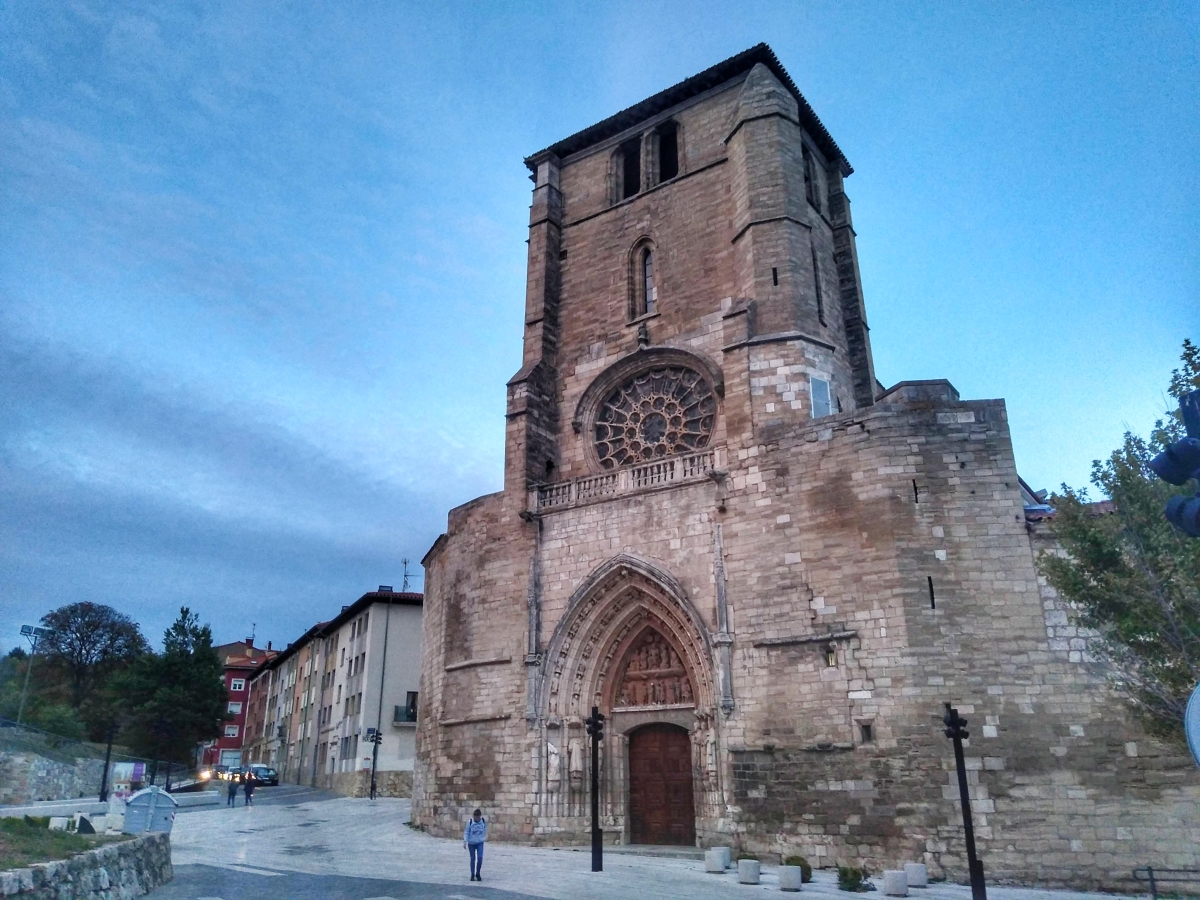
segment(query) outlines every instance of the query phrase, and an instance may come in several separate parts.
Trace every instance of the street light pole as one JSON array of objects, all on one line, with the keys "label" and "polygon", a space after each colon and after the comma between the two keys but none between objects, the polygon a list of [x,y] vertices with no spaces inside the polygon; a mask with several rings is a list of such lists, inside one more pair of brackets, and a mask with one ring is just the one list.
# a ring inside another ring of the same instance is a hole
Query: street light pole
[{"label": "street light pole", "polygon": [[959,715],[957,710],[948,701],[945,705],[946,713],[942,720],[946,727],[945,733],[953,742],[964,825],[964,831],[972,893],[972,900],[987,900],[983,864],[977,857],[975,843],[968,785],[962,741],[970,736],[965,727],[968,721]]},{"label": "street light pole", "polygon": [[602,834],[599,823],[599,744],[603,737],[603,724],[606,717],[599,712],[599,708],[593,705],[591,715],[584,723],[591,740],[591,802],[592,872],[599,872],[603,870]]},{"label": "street light pole", "polygon": [[17,719],[17,726],[21,724],[24,708],[26,701],[30,677],[36,655],[39,640],[51,634],[51,629],[42,628],[28,625],[23,625],[20,633],[29,640],[31,645],[31,651],[23,686]]},{"label": "street light pole", "polygon": [[[393,599],[389,596],[385,613],[385,628],[384,632],[378,705],[377,712],[377,724],[375,729],[369,798],[375,801],[377,794],[377,771],[379,751],[382,735],[382,718],[383,700],[386,683],[386,666],[388,646],[388,634],[390,623],[390,611]],[[386,588],[389,595],[391,591],[391,586],[380,586],[380,593]]]},{"label": "street light pole", "polygon": [[109,787],[108,789],[109,771],[113,742],[116,730],[114,725],[110,724],[107,731],[107,740],[106,753],[99,797],[99,802],[106,802],[108,799]]}]

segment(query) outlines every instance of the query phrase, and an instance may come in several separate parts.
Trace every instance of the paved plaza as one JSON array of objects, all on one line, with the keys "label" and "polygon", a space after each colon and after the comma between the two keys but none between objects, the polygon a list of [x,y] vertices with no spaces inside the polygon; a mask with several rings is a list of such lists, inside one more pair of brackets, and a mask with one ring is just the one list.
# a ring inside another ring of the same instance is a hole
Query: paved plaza
[{"label": "paved plaza", "polygon": [[[253,808],[204,808],[177,816],[172,837],[176,880],[149,895],[157,900],[238,900],[265,896],[357,900],[436,898],[440,900],[523,900],[536,897],[564,900],[718,900],[780,895],[775,867],[764,866],[761,886],[738,885],[734,874],[706,875],[702,861],[606,853],[604,873],[590,873],[590,855],[586,849],[553,849],[488,843],[481,884],[469,882],[466,853],[458,840],[433,838],[408,826],[409,800],[326,799],[329,795],[286,786],[260,791]],[[991,887],[989,900],[1096,900],[1114,895]],[[818,871],[803,893],[831,900],[846,900],[830,872]],[[971,900],[968,886],[936,885],[910,894],[920,900]]]}]

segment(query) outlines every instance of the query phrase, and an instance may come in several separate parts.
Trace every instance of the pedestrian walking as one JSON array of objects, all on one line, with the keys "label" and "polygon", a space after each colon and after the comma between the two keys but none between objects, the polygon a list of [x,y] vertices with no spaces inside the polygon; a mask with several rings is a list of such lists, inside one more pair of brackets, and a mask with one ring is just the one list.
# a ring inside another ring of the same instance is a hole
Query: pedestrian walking
[{"label": "pedestrian walking", "polygon": [[244,806],[249,806],[253,805],[253,793],[256,787],[257,779],[252,772],[247,772],[245,776],[245,781],[243,786],[244,800]]},{"label": "pedestrian walking", "polygon": [[477,808],[466,822],[463,839],[464,847],[468,849],[471,872],[471,881],[482,881],[480,872],[484,854],[484,845],[487,834],[487,822],[482,816],[481,810]]},{"label": "pedestrian walking", "polygon": [[235,776],[230,775],[227,790],[227,807],[232,807],[236,806],[236,798],[238,787],[238,783]]}]

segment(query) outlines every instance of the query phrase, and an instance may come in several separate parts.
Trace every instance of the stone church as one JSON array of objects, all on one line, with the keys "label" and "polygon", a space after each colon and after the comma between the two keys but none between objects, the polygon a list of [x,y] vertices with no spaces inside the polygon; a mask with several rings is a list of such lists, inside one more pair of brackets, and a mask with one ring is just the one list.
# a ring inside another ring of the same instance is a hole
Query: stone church
[{"label": "stone church", "polygon": [[952,748],[942,731],[943,704],[951,700],[970,721],[967,753],[978,843],[990,879],[1109,886],[1127,880],[1132,866],[1198,865],[1200,781],[1190,759],[1141,733],[1087,662],[1086,643],[1035,569],[1035,554],[1049,540],[1027,516],[1002,400],[963,400],[947,381],[876,382],[846,183],[852,166],[769,48],[760,44],[527,158],[532,176],[523,364],[507,386],[505,487],[450,511],[448,528],[426,555],[424,645],[413,822],[436,834],[456,835],[473,807],[484,808],[496,838],[551,844],[584,842],[588,834],[590,760],[583,721],[594,704],[608,717],[600,764],[602,824],[610,843],[733,845],[777,862],[779,853],[802,853],[816,866],[926,861],[933,872],[963,879],[966,869]]}]

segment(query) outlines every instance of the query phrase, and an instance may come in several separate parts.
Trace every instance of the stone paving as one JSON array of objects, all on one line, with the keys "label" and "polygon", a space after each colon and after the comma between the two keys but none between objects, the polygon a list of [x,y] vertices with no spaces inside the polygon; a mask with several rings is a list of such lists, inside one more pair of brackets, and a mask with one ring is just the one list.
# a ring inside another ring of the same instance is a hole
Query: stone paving
[{"label": "stone paving", "polygon": [[[252,896],[343,897],[349,900],[383,900],[387,898],[446,898],[450,900],[517,900],[536,896],[564,900],[676,900],[717,900],[779,894],[775,866],[764,866],[761,886],[738,885],[735,874],[706,875],[702,861],[637,856],[629,853],[606,854],[604,873],[590,873],[590,855],[586,849],[555,849],[488,843],[481,885],[468,881],[467,854],[459,841],[431,837],[408,826],[410,801],[399,799],[339,799],[282,804],[261,804],[251,808],[197,810],[176,819],[172,839],[176,881],[151,893],[156,900],[228,900]],[[1100,900],[1114,895],[990,887],[989,900]],[[941,884],[909,893],[920,900],[971,900],[967,886]],[[803,892],[834,900],[847,900],[830,872],[819,871]]]}]

